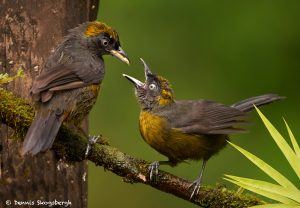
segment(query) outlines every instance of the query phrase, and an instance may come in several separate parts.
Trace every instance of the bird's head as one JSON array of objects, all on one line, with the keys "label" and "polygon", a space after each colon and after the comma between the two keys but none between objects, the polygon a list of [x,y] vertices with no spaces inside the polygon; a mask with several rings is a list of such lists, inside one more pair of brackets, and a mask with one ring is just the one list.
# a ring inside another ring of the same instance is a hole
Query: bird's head
[{"label": "bird's head", "polygon": [[71,39],[73,37],[82,39],[80,43],[85,46],[96,54],[100,56],[107,54],[109,54],[119,59],[124,63],[129,64],[129,60],[126,54],[121,47],[121,46],[118,34],[114,29],[103,23],[98,21],[94,21],[92,22],[88,22],[81,25],[76,28],[72,29],[69,34],[67,39]]},{"label": "bird's head", "polygon": [[143,110],[151,110],[156,108],[159,107],[168,105],[174,102],[173,97],[173,91],[168,80],[160,76],[153,74],[142,58],[141,60],[144,66],[145,77],[146,79],[144,83],[140,81],[135,78],[125,74],[123,74],[123,76],[133,83],[135,87],[135,93],[141,106]]}]

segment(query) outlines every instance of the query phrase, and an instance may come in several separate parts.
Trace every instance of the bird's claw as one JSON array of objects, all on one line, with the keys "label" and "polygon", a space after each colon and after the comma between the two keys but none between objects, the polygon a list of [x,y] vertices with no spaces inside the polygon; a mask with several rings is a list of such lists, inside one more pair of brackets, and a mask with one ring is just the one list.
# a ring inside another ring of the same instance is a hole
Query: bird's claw
[{"label": "bird's claw", "polygon": [[201,179],[199,178],[197,179],[188,187],[189,189],[193,187],[194,187],[192,193],[190,197],[190,200],[196,195],[198,194],[201,187]]},{"label": "bird's claw", "polygon": [[159,162],[157,161],[155,161],[151,163],[148,168],[150,179],[150,181],[152,181],[154,176],[156,178],[158,174],[159,164]]},{"label": "bird's claw", "polygon": [[96,135],[93,136],[89,136],[88,140],[87,149],[86,147],[85,157],[87,157],[92,145],[95,144],[100,137],[99,135],[95,136]]}]

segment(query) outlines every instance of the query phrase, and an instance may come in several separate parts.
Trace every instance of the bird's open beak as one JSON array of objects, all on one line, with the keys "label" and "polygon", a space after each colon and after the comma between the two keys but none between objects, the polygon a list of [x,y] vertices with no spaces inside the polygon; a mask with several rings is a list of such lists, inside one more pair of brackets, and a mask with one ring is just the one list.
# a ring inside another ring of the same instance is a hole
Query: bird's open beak
[{"label": "bird's open beak", "polygon": [[136,88],[140,88],[144,86],[144,83],[140,81],[135,78],[125,74],[123,74],[123,78],[124,76],[126,78],[134,84]]},{"label": "bird's open beak", "polygon": [[143,63],[144,67],[145,78],[148,79],[149,76],[152,75],[153,75],[151,71],[150,70],[150,69],[146,63],[141,57],[140,59],[142,63]]},{"label": "bird's open beak", "polygon": [[126,54],[123,49],[119,46],[117,50],[113,49],[109,51],[111,55],[112,55],[119,59],[123,62],[129,65],[130,63],[130,62]]},{"label": "bird's open beak", "polygon": [[[145,83],[144,83],[140,81],[135,78],[125,74],[122,75],[134,84],[136,88],[143,88],[145,87]],[[148,77],[153,75],[149,68],[145,62],[141,57],[140,59],[144,66],[144,70],[146,81],[148,78]]]}]

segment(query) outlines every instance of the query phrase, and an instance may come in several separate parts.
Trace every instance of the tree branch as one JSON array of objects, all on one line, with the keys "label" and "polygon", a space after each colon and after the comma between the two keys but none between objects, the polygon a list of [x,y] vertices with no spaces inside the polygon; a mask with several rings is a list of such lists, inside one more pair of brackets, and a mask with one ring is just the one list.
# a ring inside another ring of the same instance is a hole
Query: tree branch
[{"label": "tree branch", "polygon": [[[122,152],[117,149],[106,144],[102,139],[102,143],[93,145],[87,158],[84,157],[87,144],[87,138],[79,134],[76,130],[67,128],[66,126],[62,126],[54,143],[53,148],[59,158],[62,158],[69,162],[77,162],[87,159],[95,163],[124,178],[124,182],[135,183],[141,183],[149,185],[157,189],[174,195],[188,201],[206,208],[218,208],[222,207],[231,208],[236,208],[247,207],[263,203],[261,200],[249,195],[242,195],[232,191],[228,190],[224,187],[201,187],[200,193],[191,200],[189,200],[190,192],[188,188],[191,184],[191,182],[160,170],[156,182],[150,182],[148,175],[148,167],[149,163],[143,160],[134,158]],[[23,138],[34,117],[34,109],[24,100],[1,88],[0,89],[0,121],[15,130],[17,138]]]}]

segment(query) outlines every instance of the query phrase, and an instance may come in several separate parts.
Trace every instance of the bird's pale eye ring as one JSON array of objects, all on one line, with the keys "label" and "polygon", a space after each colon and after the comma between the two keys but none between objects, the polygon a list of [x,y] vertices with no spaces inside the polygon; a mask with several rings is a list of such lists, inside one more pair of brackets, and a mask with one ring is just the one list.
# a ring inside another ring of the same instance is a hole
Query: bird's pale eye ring
[{"label": "bird's pale eye ring", "polygon": [[107,46],[109,43],[110,42],[106,39],[102,39],[101,42],[103,46]]},{"label": "bird's pale eye ring", "polygon": [[158,87],[154,84],[150,84],[149,87],[150,90],[154,90]]}]

